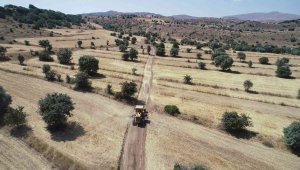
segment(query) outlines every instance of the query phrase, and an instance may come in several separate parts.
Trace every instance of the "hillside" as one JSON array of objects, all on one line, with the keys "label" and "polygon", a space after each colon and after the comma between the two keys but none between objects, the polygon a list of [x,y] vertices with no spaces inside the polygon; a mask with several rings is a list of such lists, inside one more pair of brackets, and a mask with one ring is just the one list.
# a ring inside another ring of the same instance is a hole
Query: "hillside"
[{"label": "hillside", "polygon": [[111,17],[116,16],[131,15],[144,16],[160,16],[162,15],[148,12],[121,12],[115,11],[109,10],[111,11],[101,12],[97,12],[89,13],[79,14],[82,16],[107,16]]},{"label": "hillside", "polygon": [[261,21],[279,21],[290,20],[299,19],[300,17],[299,15],[285,13],[275,12],[272,12],[268,13],[251,13],[238,15],[226,16],[222,18],[229,19],[235,19],[244,20]]}]

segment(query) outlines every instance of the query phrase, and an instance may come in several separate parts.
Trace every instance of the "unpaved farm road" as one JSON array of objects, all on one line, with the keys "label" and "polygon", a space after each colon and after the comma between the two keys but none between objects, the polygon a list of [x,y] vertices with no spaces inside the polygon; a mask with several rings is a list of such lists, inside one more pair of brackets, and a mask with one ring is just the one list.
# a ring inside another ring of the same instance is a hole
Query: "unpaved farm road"
[{"label": "unpaved farm road", "polygon": [[[123,152],[121,159],[120,169],[123,170],[141,170],[145,169],[145,148],[146,132],[146,128],[147,127],[143,128],[137,126],[133,126],[131,122],[129,122],[128,126],[128,132],[126,137],[125,140]],[[152,70],[153,56],[149,56],[144,70],[144,74],[143,81],[138,98],[140,102],[141,101],[142,101],[147,105],[150,93],[150,89],[152,78]]]}]

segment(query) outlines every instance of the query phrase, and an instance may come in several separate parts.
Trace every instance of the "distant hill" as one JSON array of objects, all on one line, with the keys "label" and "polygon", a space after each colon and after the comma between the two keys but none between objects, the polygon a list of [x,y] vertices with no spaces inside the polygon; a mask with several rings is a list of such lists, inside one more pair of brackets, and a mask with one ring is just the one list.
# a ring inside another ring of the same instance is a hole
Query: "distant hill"
[{"label": "distant hill", "polygon": [[271,12],[269,13],[251,13],[238,15],[228,16],[222,17],[225,19],[235,19],[244,20],[261,21],[277,21],[292,20],[299,19],[300,17],[300,15],[291,14],[285,13],[275,12]]},{"label": "distant hill", "polygon": [[188,20],[195,19],[199,19],[199,18],[194,16],[186,15],[182,14],[184,15],[174,15],[169,17],[175,19],[180,20]]},{"label": "distant hill", "polygon": [[112,11],[113,10],[105,12],[101,12],[87,13],[81,14],[79,15],[86,16],[115,16],[130,15],[146,16],[148,15],[161,16],[163,15],[147,12],[124,12]]}]

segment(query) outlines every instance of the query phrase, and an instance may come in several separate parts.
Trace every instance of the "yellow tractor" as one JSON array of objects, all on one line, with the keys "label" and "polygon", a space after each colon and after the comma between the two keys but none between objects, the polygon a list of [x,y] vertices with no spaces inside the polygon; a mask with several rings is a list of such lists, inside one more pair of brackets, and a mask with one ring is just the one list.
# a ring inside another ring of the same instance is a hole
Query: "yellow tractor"
[{"label": "yellow tractor", "polygon": [[138,125],[139,126],[143,126],[147,123],[148,119],[148,113],[144,105],[136,105],[135,110],[134,118],[133,120],[133,124],[134,126]]}]

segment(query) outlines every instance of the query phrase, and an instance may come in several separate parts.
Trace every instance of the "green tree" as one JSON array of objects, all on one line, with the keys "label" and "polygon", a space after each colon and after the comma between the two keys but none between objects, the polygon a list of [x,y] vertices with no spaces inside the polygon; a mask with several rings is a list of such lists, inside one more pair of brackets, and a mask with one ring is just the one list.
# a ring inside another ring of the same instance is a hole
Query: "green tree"
[{"label": "green tree", "polygon": [[131,40],[132,45],[133,44],[136,44],[137,40],[136,36],[135,38],[134,36]]},{"label": "green tree", "polygon": [[46,51],[50,51],[49,50],[50,45],[52,49],[52,47],[49,41],[50,40],[39,40],[39,45],[44,48],[45,53]]},{"label": "green tree", "polygon": [[292,73],[289,66],[288,65],[285,65],[277,67],[276,73],[277,77],[282,78],[289,78],[292,74]]},{"label": "green tree", "polygon": [[50,62],[55,61],[53,59],[48,52],[40,52],[39,55],[39,60],[41,61]]},{"label": "green tree", "polygon": [[136,49],[132,48],[131,48],[129,52],[129,56],[131,60],[132,61],[133,61],[138,58],[138,51]]},{"label": "green tree", "polygon": [[289,59],[284,57],[285,58],[278,59],[276,62],[277,67],[282,67],[280,66],[288,65],[289,61]]},{"label": "green tree", "polygon": [[5,90],[1,85],[0,87],[0,117],[4,115],[4,112],[5,114],[7,110],[12,101],[11,97]]},{"label": "green tree", "polygon": [[69,64],[72,59],[72,53],[71,49],[66,48],[62,48],[58,50],[57,54],[57,58],[60,64]]},{"label": "green tree", "polygon": [[51,66],[48,64],[44,64],[42,68],[44,74],[48,73],[51,69]]},{"label": "green tree", "polygon": [[165,56],[165,47],[164,43],[160,42],[162,43],[156,45],[156,55],[159,56]]},{"label": "green tree", "polygon": [[75,82],[75,89],[80,90],[78,89],[85,90],[90,89],[91,87],[91,82],[89,80],[89,75],[87,73],[83,72],[79,72],[79,73],[75,75],[74,84]]},{"label": "green tree", "polygon": [[79,48],[83,48],[82,47],[83,42],[80,40],[76,42],[78,43],[77,44]]},{"label": "green tree", "polygon": [[53,81],[57,78],[55,78],[56,76],[56,72],[53,70],[51,70],[46,73],[45,74],[45,78],[49,81]]},{"label": "green tree", "polygon": [[179,50],[180,49],[172,47],[170,51],[170,55],[174,57],[178,56]]},{"label": "green tree", "polygon": [[198,65],[199,69],[204,70],[206,70],[206,64],[203,62],[199,62]]},{"label": "green tree", "polygon": [[8,50],[4,47],[0,46],[0,57],[5,57],[5,55],[7,51]]},{"label": "green tree", "polygon": [[132,97],[130,96],[133,96],[137,91],[137,84],[134,82],[126,82],[128,81],[124,82],[121,85],[121,93],[123,98],[128,99]]},{"label": "green tree", "polygon": [[189,75],[185,75],[184,78],[184,83],[187,84],[191,84],[192,80],[192,77]]},{"label": "green tree", "polygon": [[25,60],[24,56],[20,54],[18,54],[18,58],[20,66],[21,65],[23,65]]},{"label": "green tree", "polygon": [[74,105],[70,97],[65,94],[53,93],[51,94],[47,94],[47,96],[39,101],[39,112],[41,115],[43,119],[47,124],[49,129],[53,130],[57,130],[62,127],[66,126],[67,118],[72,116],[70,112],[74,109]]},{"label": "green tree", "polygon": [[17,127],[22,125],[26,123],[26,113],[23,111],[24,107],[18,106],[16,109],[9,107],[7,112],[4,116],[4,120],[5,124],[12,126],[16,126]]},{"label": "green tree", "polygon": [[174,116],[178,114],[180,114],[179,108],[175,105],[167,105],[164,107],[164,111],[169,114]]},{"label": "green tree", "polygon": [[230,70],[231,66],[232,68],[233,62],[234,62],[232,58],[227,55],[219,55],[221,56],[217,56],[214,60],[214,63],[216,67],[222,67],[220,68],[224,71]]},{"label": "green tree", "polygon": [[244,81],[244,85],[243,83],[245,90],[246,91],[248,92],[250,89],[251,88],[253,87],[253,82],[252,84],[251,80],[248,80]]},{"label": "green tree", "polygon": [[119,44],[119,49],[121,52],[125,52],[127,50],[127,46],[123,44],[121,44],[120,46]]},{"label": "green tree", "polygon": [[294,122],[292,123],[288,126],[288,127],[283,130],[284,135],[283,139],[285,144],[290,147],[294,149],[300,148],[300,122]]},{"label": "green tree", "polygon": [[190,48],[188,48],[186,49],[187,53],[191,53],[192,49]]},{"label": "green tree", "polygon": [[246,54],[242,52],[238,52],[237,57],[239,59],[241,60],[239,61],[245,61],[246,59]]},{"label": "green tree", "polygon": [[269,59],[266,57],[261,57],[260,59],[259,57],[259,63],[261,64],[265,64],[263,65],[269,64]]},{"label": "green tree", "polygon": [[85,72],[90,75],[96,74],[99,68],[99,60],[92,56],[82,56],[81,58],[80,56],[79,63],[79,70],[83,72]]},{"label": "green tree", "polygon": [[238,115],[238,113],[236,112],[225,112],[222,116],[222,124],[225,129],[229,131],[239,131],[244,129],[249,126],[252,126],[252,122],[250,117],[244,114]]},{"label": "green tree", "polygon": [[248,67],[251,68],[252,68],[253,64],[254,63],[250,60],[248,63]]}]

